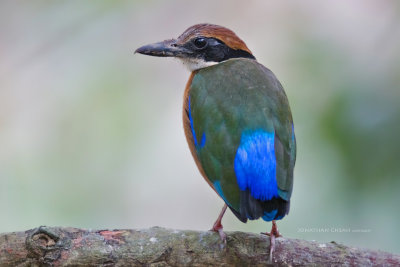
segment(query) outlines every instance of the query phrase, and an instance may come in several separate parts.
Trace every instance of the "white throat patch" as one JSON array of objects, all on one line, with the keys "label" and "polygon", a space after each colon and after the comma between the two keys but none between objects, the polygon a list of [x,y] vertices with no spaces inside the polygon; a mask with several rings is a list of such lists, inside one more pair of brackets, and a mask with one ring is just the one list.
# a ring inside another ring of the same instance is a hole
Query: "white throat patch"
[{"label": "white throat patch", "polygon": [[191,58],[179,58],[179,59],[185,66],[190,71],[194,71],[203,68],[218,64],[220,62],[213,62],[215,61],[207,62],[201,59]]}]

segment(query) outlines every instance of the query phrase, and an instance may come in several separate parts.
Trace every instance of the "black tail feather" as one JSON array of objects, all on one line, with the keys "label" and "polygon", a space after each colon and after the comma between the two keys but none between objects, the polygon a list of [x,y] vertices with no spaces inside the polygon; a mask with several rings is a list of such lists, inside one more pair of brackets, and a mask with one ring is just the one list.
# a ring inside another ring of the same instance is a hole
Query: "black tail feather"
[{"label": "black tail feather", "polygon": [[241,212],[239,212],[232,208],[233,207],[228,206],[233,213],[241,222],[246,223],[248,219],[246,216],[243,216],[239,213]]},{"label": "black tail feather", "polygon": [[290,201],[286,201],[279,197],[275,197],[270,200],[266,201],[262,201],[255,198],[251,196],[250,192],[248,189],[244,191],[241,191],[240,200],[240,207],[239,211],[235,210],[230,207],[230,208],[237,218],[244,223],[247,222],[247,219],[254,220],[258,219],[264,215],[264,213],[268,213],[274,210],[278,211],[273,219],[282,218],[289,213],[290,205]]}]

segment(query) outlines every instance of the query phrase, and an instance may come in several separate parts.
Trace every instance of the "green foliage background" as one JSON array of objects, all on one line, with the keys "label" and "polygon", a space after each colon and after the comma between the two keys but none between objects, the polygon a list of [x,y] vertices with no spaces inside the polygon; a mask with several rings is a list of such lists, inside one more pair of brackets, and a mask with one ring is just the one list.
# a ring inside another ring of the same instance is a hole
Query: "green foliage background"
[{"label": "green foliage background", "polygon": [[[333,240],[356,246],[399,252],[400,154],[400,11],[398,1],[340,1],[323,2],[315,0],[297,1],[181,1],[151,1],[1,1],[0,9],[0,232],[23,230],[41,225],[95,228],[137,228],[155,226],[185,229],[210,229],[223,203],[202,179],[191,157],[184,137],[181,120],[182,93],[189,73],[175,60],[133,55],[134,49],[144,44],[177,36],[192,24],[203,22],[221,24],[234,30],[247,44],[259,61],[274,71],[285,87],[293,112],[298,145],[298,157],[295,173],[295,183],[290,215],[277,224],[284,236],[326,242]],[[258,232],[269,230],[270,225],[260,220],[242,225],[230,212],[224,220],[225,229]]]}]

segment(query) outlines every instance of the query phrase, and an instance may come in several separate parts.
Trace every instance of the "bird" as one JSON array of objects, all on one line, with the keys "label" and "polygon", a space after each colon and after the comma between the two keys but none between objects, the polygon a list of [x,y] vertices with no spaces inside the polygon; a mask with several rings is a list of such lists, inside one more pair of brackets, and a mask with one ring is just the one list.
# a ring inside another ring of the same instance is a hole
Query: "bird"
[{"label": "bird", "polygon": [[270,247],[269,256],[271,261],[275,245],[275,238],[280,236],[276,223],[289,213],[291,196],[293,187],[293,174],[296,158],[296,141],[292,116],[287,96],[281,84],[272,71],[258,62],[246,44],[230,29],[215,24],[204,23],[191,26],[177,38],[141,46],[134,53],[159,57],[173,57],[181,60],[191,73],[184,92],[183,107],[183,127],[191,153],[200,172],[206,181],[225,203],[221,212],[211,230],[219,233],[222,240],[226,242],[226,238],[221,221],[224,214],[228,207],[239,220],[244,223],[261,218],[265,221],[272,221],[271,231],[264,233],[270,236]]}]

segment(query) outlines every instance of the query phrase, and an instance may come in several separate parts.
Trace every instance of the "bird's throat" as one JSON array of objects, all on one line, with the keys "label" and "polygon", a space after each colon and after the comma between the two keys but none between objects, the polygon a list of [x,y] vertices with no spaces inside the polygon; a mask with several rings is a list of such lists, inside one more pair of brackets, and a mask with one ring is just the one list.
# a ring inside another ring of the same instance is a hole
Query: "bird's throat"
[{"label": "bird's throat", "polygon": [[211,66],[212,66],[217,64],[221,62],[207,61],[203,60],[205,59],[195,58],[179,58],[179,59],[185,66],[188,70],[192,72],[196,70],[197,70]]}]

